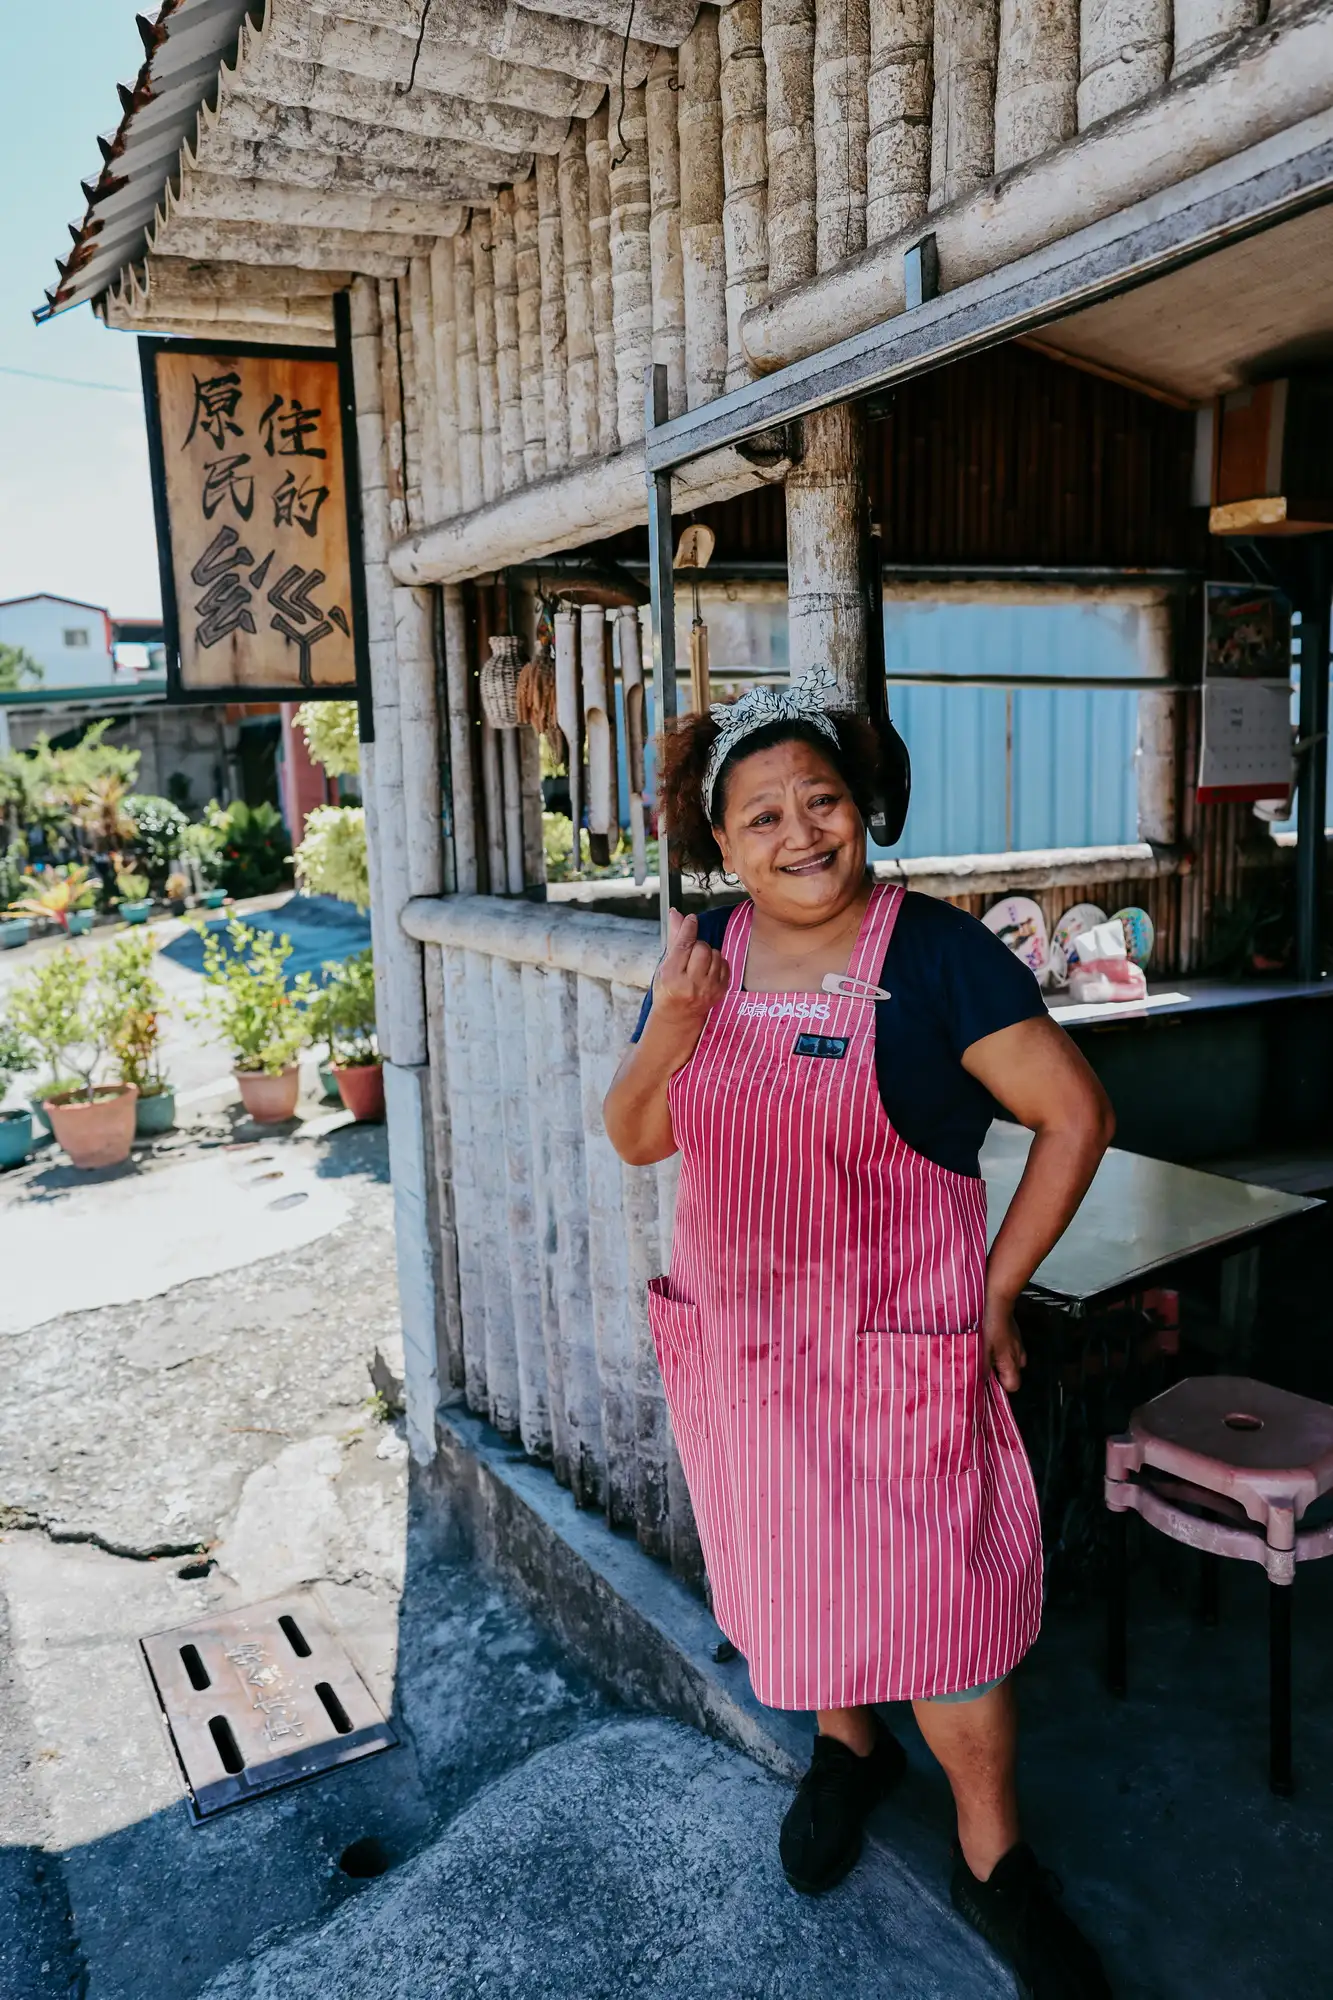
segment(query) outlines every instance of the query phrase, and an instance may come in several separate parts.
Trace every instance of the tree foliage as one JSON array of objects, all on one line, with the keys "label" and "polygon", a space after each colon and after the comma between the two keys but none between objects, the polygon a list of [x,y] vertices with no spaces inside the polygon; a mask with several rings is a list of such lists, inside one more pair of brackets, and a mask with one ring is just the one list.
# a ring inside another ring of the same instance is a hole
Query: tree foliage
[{"label": "tree foliage", "polygon": [[314,809],[307,818],[305,836],[293,855],[299,886],[308,894],[325,894],[350,903],[363,912],[370,906],[370,892],[364,808],[325,806]]},{"label": "tree foliage", "polygon": [[0,641],[0,692],[19,692],[26,686],[34,686],[44,682],[44,669],[25,649]]},{"label": "tree foliage", "polygon": [[305,737],[309,756],[332,777],[355,774],[360,768],[358,715],[356,702],[347,701],[321,701],[301,704],[295,718]]}]

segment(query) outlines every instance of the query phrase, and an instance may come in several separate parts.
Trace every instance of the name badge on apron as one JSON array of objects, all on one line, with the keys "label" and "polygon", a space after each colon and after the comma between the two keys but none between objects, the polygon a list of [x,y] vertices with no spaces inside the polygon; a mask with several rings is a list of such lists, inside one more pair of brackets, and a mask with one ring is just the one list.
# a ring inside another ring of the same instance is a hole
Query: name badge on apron
[{"label": "name badge on apron", "polygon": [[848,1046],[848,1038],[803,1033],[797,1036],[793,1048],[794,1053],[801,1056],[830,1059],[840,1059],[845,1056]]}]

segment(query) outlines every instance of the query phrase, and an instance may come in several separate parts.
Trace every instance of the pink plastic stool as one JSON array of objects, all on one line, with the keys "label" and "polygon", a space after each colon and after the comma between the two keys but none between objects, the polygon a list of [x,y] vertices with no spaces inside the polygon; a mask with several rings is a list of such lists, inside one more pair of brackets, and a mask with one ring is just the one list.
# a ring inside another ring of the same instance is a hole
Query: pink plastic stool
[{"label": "pink plastic stool", "polygon": [[1111,1557],[1108,1602],[1108,1677],[1113,1693],[1124,1695],[1127,1684],[1127,1530],[1130,1511],[1167,1536],[1203,1552],[1208,1575],[1215,1579],[1214,1556],[1261,1563],[1268,1572],[1270,1621],[1270,1786],[1284,1796],[1292,1790],[1291,1713],[1291,1592],[1297,1563],[1333,1555],[1333,1523],[1303,1531],[1298,1524],[1311,1505],[1333,1487],[1333,1408],[1245,1377],[1188,1378],[1133,1412],[1127,1433],[1108,1439],[1104,1498],[1111,1513]]}]

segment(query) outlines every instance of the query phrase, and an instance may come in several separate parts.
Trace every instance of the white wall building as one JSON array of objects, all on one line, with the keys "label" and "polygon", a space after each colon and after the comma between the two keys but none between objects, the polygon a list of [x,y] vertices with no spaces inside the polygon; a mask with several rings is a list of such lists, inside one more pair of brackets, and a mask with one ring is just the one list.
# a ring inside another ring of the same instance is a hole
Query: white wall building
[{"label": "white wall building", "polygon": [[22,648],[43,670],[42,688],[94,687],[113,682],[116,676],[111,619],[105,608],[42,593],[0,603],[0,643]]}]

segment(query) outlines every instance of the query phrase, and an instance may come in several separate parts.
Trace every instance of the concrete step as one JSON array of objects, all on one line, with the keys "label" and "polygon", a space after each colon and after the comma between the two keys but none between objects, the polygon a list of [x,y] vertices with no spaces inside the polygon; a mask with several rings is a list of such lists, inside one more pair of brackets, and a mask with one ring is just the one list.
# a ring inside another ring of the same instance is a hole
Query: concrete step
[{"label": "concrete step", "polygon": [[975,1937],[874,1842],[846,1883],[817,1902],[791,1893],[778,1866],[775,1836],[791,1790],[735,1749],[660,1719],[601,1723],[533,1756],[482,1791],[429,1846],[354,1896],[325,1922],[255,1950],[205,1987],[206,2000],[490,2000],[622,2000],[627,1992],[666,2000],[799,2000],[835,1994],[839,2000],[985,2000],[1012,1993],[1012,1983]]}]

